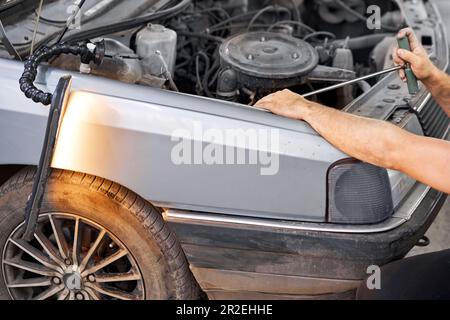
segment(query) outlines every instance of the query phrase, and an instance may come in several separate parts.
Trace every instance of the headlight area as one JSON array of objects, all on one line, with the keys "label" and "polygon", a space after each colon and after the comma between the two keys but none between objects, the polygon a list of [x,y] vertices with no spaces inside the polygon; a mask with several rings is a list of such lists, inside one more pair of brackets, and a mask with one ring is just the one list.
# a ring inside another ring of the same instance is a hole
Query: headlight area
[{"label": "headlight area", "polygon": [[392,217],[393,216],[395,207],[389,174],[387,170],[353,159],[346,159],[334,163],[329,169],[327,177],[327,223],[340,224],[365,225],[380,223]]}]

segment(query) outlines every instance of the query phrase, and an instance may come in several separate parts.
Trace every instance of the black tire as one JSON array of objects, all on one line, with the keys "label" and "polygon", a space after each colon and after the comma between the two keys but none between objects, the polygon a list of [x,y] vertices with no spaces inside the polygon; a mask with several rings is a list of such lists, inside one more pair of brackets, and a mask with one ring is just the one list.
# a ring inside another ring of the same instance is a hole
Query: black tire
[{"label": "black tire", "polygon": [[[124,244],[137,263],[144,283],[145,299],[153,300],[174,299],[197,299],[199,295],[199,289],[189,269],[188,263],[179,243],[162,218],[160,212],[149,203],[131,191],[113,182],[90,175],[59,170],[53,170],[49,179],[41,210],[42,215],[54,212],[72,214],[94,222],[107,230]],[[23,221],[25,207],[36,173],[35,168],[30,167],[22,170],[0,187],[0,248],[3,258],[3,252],[9,237],[13,232]],[[0,281],[0,299],[12,299],[7,288],[3,271],[4,266],[2,257]]]}]

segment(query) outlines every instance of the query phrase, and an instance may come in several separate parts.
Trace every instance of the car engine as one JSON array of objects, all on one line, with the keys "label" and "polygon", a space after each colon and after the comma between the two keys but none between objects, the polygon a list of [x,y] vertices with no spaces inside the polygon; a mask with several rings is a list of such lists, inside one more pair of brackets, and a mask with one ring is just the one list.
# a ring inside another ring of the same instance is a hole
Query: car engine
[{"label": "car engine", "polygon": [[[129,83],[144,85],[251,105],[266,94],[287,88],[299,93],[307,92],[383,69],[391,63],[390,51],[395,42],[394,33],[405,24],[395,1],[364,0],[191,0],[186,9],[175,15],[109,34],[103,31],[106,50],[103,62],[100,66],[90,65],[89,73]],[[125,8],[129,11],[128,18],[150,11],[173,6],[179,1],[130,1],[124,8],[125,1],[108,0],[100,1],[87,1],[80,22],[95,26],[97,21]],[[67,19],[67,9],[73,1],[67,0],[47,1],[40,15],[40,34],[51,33]],[[25,57],[30,45],[32,35],[27,35],[37,14],[36,9],[27,16],[22,11],[23,20],[11,20],[5,26],[13,44]],[[372,83],[364,82],[315,97],[316,100],[337,108],[342,108],[376,84],[376,78]],[[50,66],[75,71],[80,70],[80,58],[69,55],[62,55],[50,61]],[[372,30],[367,27],[367,9],[368,5],[378,5],[383,13],[379,28]],[[78,31],[75,27],[68,35],[68,39],[76,38]],[[45,36],[30,47],[46,44]]]}]

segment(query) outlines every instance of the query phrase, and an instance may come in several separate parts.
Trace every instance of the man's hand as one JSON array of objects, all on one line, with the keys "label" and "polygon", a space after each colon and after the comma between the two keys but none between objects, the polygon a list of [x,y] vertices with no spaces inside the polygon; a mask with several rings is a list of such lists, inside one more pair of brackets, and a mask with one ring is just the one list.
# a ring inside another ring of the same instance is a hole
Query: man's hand
[{"label": "man's hand", "polygon": [[[409,40],[411,48],[411,52],[401,49],[396,48],[393,53],[393,59],[396,64],[402,66],[406,64],[404,63],[409,63],[414,73],[418,79],[424,82],[433,78],[438,72],[438,70],[430,60],[427,52],[420,43],[412,29],[407,28],[400,31],[396,37],[401,38],[407,37]],[[404,70],[400,70],[400,76],[403,82],[407,81]]]},{"label": "man's hand", "polygon": [[289,90],[285,89],[285,90],[274,93],[269,95],[257,102],[255,106],[270,111],[275,114],[297,120],[305,120],[309,112],[312,107],[313,103],[305,99],[301,96]]},{"label": "man's hand", "polygon": [[[404,65],[406,62],[410,64],[413,71],[417,78],[423,83],[434,98],[450,117],[450,76],[437,68],[429,58],[427,53],[412,30],[408,28],[400,31],[397,37],[402,38],[407,36],[410,42],[412,52],[401,49],[395,49],[393,55],[394,62],[399,65]],[[400,70],[400,76],[402,80],[406,82],[406,78],[404,70]]]}]

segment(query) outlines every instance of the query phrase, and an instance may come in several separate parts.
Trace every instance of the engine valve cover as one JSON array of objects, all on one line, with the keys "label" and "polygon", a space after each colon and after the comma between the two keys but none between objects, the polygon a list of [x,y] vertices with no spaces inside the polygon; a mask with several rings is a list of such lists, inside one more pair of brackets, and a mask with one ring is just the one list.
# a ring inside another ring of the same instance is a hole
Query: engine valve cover
[{"label": "engine valve cover", "polygon": [[300,83],[304,77],[310,73],[318,64],[319,59],[316,51],[311,45],[304,41],[285,34],[266,32],[252,32],[237,35],[230,38],[223,43],[220,48],[221,64],[222,68],[232,68],[238,75],[238,80],[240,84],[252,89],[261,88],[270,89],[274,89],[292,86]]}]

